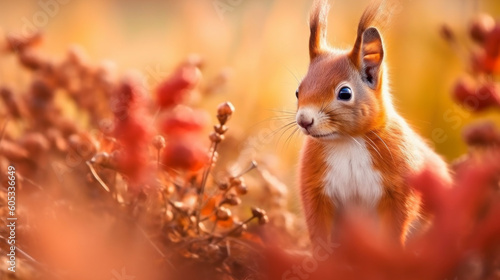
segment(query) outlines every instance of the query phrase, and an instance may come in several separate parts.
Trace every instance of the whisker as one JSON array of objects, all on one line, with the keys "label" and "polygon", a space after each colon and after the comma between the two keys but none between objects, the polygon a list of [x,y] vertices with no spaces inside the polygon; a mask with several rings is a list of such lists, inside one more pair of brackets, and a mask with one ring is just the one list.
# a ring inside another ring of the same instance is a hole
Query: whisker
[{"label": "whisker", "polygon": [[371,131],[377,138],[381,140],[381,141],[385,146],[388,151],[389,151],[392,161],[394,162],[394,159],[391,152],[389,148],[383,139],[373,131]]},{"label": "whisker", "polygon": [[[284,134],[292,128],[295,126],[288,126],[287,128],[283,130],[283,131],[280,135],[278,139],[277,144],[279,143]],[[297,126],[296,129],[298,129]]]},{"label": "whisker", "polygon": [[340,123],[340,121],[338,120],[332,119],[328,119],[329,122],[335,125],[339,125]]},{"label": "whisker", "polygon": [[294,111],[281,110],[275,109],[266,109],[269,111],[279,113],[283,113],[292,115],[296,115],[296,112]]},{"label": "whisker", "polygon": [[258,126],[264,123],[274,121],[286,121],[295,122],[295,117],[289,116],[272,116],[274,117],[270,117],[256,123],[249,127],[249,129],[253,129]]},{"label": "whisker", "polygon": [[351,115],[351,113],[343,113],[335,112],[336,109],[333,109],[327,112],[324,113],[327,115],[338,116],[347,115]]},{"label": "whisker", "polygon": [[326,116],[325,118],[327,122],[327,123],[331,123],[335,125],[339,125],[340,123],[340,121],[336,119],[329,116]]},{"label": "whisker", "polygon": [[278,133],[282,131],[284,132],[285,131],[292,127],[296,124],[295,120],[293,121],[288,123],[280,127],[279,128],[272,131],[268,134],[264,136],[266,141],[270,139],[276,135]]},{"label": "whisker", "polygon": [[289,128],[293,126],[297,122],[293,121],[292,121],[273,131],[268,135],[265,137],[272,137],[281,131],[286,128]]},{"label": "whisker", "polygon": [[299,130],[298,126],[296,129],[295,127],[295,130],[289,135],[284,144],[285,144],[284,147],[287,148],[294,136]]},{"label": "whisker", "polygon": [[292,72],[290,68],[289,70],[289,68],[285,66],[285,67],[290,74],[292,74],[292,75],[295,79],[297,83],[297,86],[300,85],[300,82],[298,78],[295,74],[295,73]]},{"label": "whisker", "polygon": [[353,136],[349,135],[351,139],[355,141],[362,149],[363,147],[360,142],[356,140]]},{"label": "whisker", "polygon": [[281,119],[294,119],[294,120],[296,119],[295,115],[291,116],[293,115],[284,115],[280,116],[275,116],[270,118]]},{"label": "whisker", "polygon": [[327,100],[323,100],[322,104],[320,108],[319,113],[323,113],[326,108],[326,105],[325,101]]},{"label": "whisker", "polygon": [[336,132],[340,134],[340,132],[338,130],[337,126],[332,125],[328,124],[327,123],[326,129],[327,131],[332,132]]},{"label": "whisker", "polygon": [[383,158],[376,145],[376,143],[367,136],[364,136],[363,139],[370,141],[368,142],[367,142],[377,153],[382,160]]},{"label": "whisker", "polygon": [[294,120],[295,122],[295,117],[293,116],[273,116],[275,117],[270,117],[265,119],[262,121],[260,122],[271,120]]}]

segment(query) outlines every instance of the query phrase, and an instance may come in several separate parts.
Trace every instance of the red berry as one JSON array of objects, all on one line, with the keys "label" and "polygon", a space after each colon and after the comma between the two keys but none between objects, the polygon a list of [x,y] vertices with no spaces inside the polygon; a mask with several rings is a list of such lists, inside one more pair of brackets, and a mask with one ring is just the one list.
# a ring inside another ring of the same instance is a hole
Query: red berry
[{"label": "red berry", "polygon": [[195,88],[201,79],[201,72],[197,65],[189,63],[182,65],[169,77],[161,83],[158,87],[156,91],[157,97],[157,101],[158,105],[163,108],[167,108],[172,107],[181,103],[185,98],[188,93]]},{"label": "red berry", "polygon": [[202,168],[207,164],[209,160],[208,156],[206,152],[206,147],[202,146],[197,139],[176,139],[176,141],[170,141],[164,149],[162,156],[162,163],[167,170],[167,171],[178,170],[195,172],[200,170]]},{"label": "red berry", "polygon": [[185,106],[179,105],[173,110],[166,115],[161,122],[161,127],[164,132],[170,135],[174,134],[177,135],[193,132],[201,132],[205,128],[208,123],[209,118],[208,114],[204,111],[198,110],[194,110]]},{"label": "red berry", "polygon": [[470,35],[472,39],[479,43],[484,43],[488,35],[493,29],[495,26],[495,21],[490,15],[486,14],[478,14],[473,20],[471,24],[469,29]]},{"label": "red berry", "polygon": [[455,84],[452,92],[452,96],[455,101],[460,104],[464,104],[469,99],[474,97],[475,83],[474,81],[467,77],[466,77],[458,79]]}]

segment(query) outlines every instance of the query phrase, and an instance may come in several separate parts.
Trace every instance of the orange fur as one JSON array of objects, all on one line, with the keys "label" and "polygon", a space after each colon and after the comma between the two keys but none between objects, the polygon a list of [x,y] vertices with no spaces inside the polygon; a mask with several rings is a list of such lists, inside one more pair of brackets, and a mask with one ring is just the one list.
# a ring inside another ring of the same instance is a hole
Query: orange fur
[{"label": "orange fur", "polygon": [[[366,149],[369,153],[374,174],[381,174],[381,195],[375,210],[384,231],[404,243],[412,223],[419,219],[425,219],[429,214],[423,213],[419,197],[405,181],[408,177],[430,166],[445,180],[451,181],[446,165],[407,124],[394,110],[389,92],[385,68],[383,43],[379,31],[371,25],[383,16],[380,3],[374,2],[363,14],[358,27],[357,35],[353,48],[349,51],[341,51],[329,48],[326,43],[326,18],[328,6],[325,0],[317,0],[313,8],[310,19],[311,35],[309,45],[311,63],[307,74],[298,88],[298,103],[297,122],[311,123],[309,127],[303,127],[302,131],[312,137],[307,137],[300,157],[300,191],[311,240],[330,238],[334,232],[341,208],[347,208],[349,203],[356,204],[356,198],[340,205],[326,191],[325,178],[328,174],[327,161],[330,149],[345,139],[362,139]],[[354,92],[351,100],[338,100],[338,91],[344,84]],[[348,171],[359,172],[353,169]]]},{"label": "orange fur", "polygon": [[322,156],[324,152],[322,147],[309,139],[307,139],[301,157],[301,163],[307,162],[307,164],[301,164],[300,169],[300,181],[303,187],[301,189],[301,196],[304,209],[306,209],[305,216],[310,235],[311,240],[316,240],[322,238],[326,241],[325,236],[329,236],[334,220],[334,207],[333,203],[323,190],[323,184],[322,179],[326,169],[324,162],[326,160]]}]

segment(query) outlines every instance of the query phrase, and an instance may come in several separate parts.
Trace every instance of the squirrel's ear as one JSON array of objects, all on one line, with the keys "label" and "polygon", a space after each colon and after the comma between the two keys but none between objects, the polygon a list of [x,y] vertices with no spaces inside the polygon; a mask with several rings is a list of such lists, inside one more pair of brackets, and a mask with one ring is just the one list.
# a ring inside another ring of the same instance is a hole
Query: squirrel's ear
[{"label": "squirrel's ear", "polygon": [[321,53],[322,53],[327,44],[326,39],[327,15],[329,10],[329,6],[326,0],[318,0],[314,2],[313,9],[310,16],[310,30],[309,49],[310,57],[311,61]]},{"label": "squirrel's ear", "polygon": [[382,64],[384,56],[384,52],[382,39],[380,34],[378,30],[374,27],[370,27],[365,30],[362,34],[362,38],[358,56],[359,62],[358,67],[363,80],[370,88],[375,89],[379,88],[380,83]]}]

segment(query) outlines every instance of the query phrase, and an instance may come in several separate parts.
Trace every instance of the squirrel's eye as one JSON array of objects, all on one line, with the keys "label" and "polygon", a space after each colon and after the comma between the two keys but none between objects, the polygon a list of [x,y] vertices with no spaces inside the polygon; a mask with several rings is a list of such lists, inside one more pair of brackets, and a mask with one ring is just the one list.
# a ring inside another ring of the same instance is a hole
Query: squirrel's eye
[{"label": "squirrel's eye", "polygon": [[342,87],[339,92],[338,94],[338,98],[339,100],[348,101],[352,98],[352,90],[348,87]]},{"label": "squirrel's eye", "polygon": [[298,99],[299,90],[297,89],[295,94]]}]

